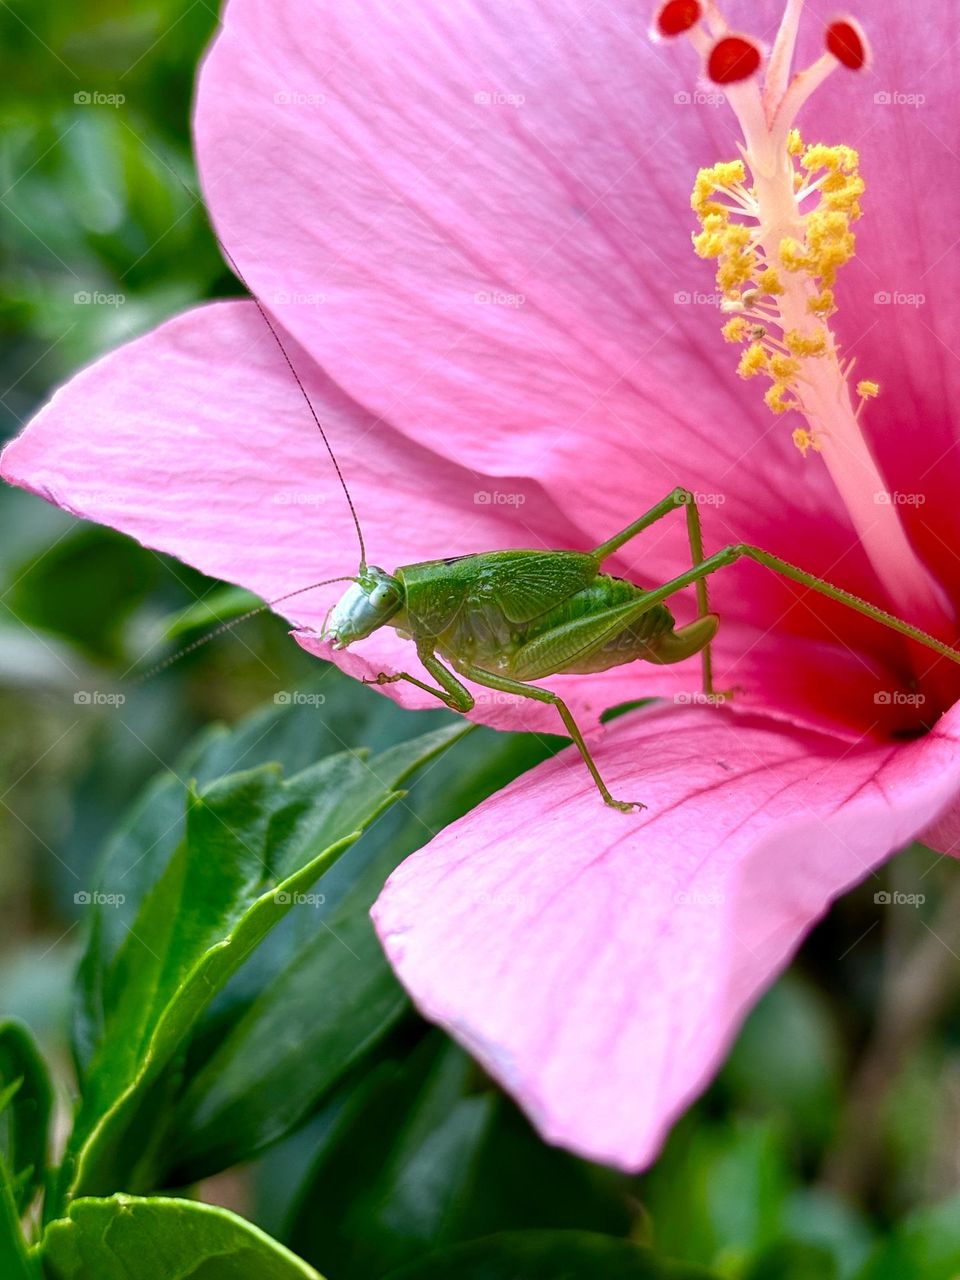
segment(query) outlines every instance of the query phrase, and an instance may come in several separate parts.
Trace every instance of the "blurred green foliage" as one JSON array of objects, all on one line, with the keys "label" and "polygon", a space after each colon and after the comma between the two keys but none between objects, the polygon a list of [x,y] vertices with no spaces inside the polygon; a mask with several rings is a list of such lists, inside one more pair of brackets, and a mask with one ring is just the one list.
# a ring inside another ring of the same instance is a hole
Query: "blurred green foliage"
[{"label": "blurred green foliage", "polygon": [[[610,1275],[656,1275],[641,1246],[739,1280],[952,1280],[960,1271],[960,1029],[955,984],[894,1061],[868,1126],[856,1109],[862,1062],[892,982],[938,924],[948,869],[918,848],[847,897],[814,932],[794,967],[752,1014],[716,1084],[677,1126],[656,1168],[639,1179],[620,1178],[549,1150],[466,1058],[414,1017],[367,933],[365,909],[389,868],[433,831],[557,745],[482,731],[469,736],[407,803],[379,821],[329,880],[331,920],[369,964],[356,1001],[374,1015],[344,1039],[335,1025],[311,1027],[311,1072],[278,1059],[258,1101],[243,1070],[277,1035],[284,1008],[300,1024],[310,1015],[306,975],[333,975],[337,958],[302,921],[277,930],[210,1005],[191,1038],[187,1060],[194,1083],[169,1112],[163,1158],[153,1152],[155,1176],[177,1185],[245,1163],[204,1194],[233,1203],[337,1280],[383,1274],[496,1276],[512,1232],[576,1228],[567,1247]],[[0,1014],[24,1016],[53,1062],[60,1102],[74,1085],[68,1036],[71,977],[89,921],[75,897],[100,882],[104,852],[130,837],[110,835],[151,778],[161,775],[140,806],[170,803],[191,770],[207,781],[238,768],[280,761],[291,774],[331,750],[365,744],[379,751],[447,722],[446,713],[408,715],[307,658],[274,617],[259,617],[139,686],[125,680],[133,668],[159,660],[237,602],[191,570],[16,492],[0,491]],[[208,0],[92,0],[80,8],[46,0],[0,0],[4,76],[0,85],[0,438],[13,433],[61,380],[103,351],[201,299],[237,291],[195,201],[189,125],[195,68],[217,19]],[[274,694],[290,688],[323,691],[328,700],[321,726],[309,707],[277,711]],[[531,1275],[552,1274],[553,1236],[525,1243]],[[922,907],[879,907],[873,897],[883,887],[926,895]],[[124,696],[123,713],[74,700],[89,687]],[[208,726],[242,717],[267,703],[232,736]],[[64,1230],[62,1274],[69,1275],[75,1236]],[[428,1266],[421,1258],[431,1240],[450,1256]],[[503,1232],[479,1259],[471,1239]],[[158,871],[162,840],[140,873]]]}]

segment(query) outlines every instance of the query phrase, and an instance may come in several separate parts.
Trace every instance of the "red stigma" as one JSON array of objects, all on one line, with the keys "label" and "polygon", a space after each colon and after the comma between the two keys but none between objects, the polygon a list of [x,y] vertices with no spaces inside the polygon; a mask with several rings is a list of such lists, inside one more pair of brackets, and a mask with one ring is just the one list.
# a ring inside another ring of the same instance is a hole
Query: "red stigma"
[{"label": "red stigma", "polygon": [[721,39],[714,45],[707,62],[707,73],[711,81],[717,84],[731,84],[747,79],[759,69],[761,61],[760,50],[754,42],[742,36],[731,35]]},{"label": "red stigma", "polygon": [[659,34],[664,37],[674,37],[687,31],[699,21],[701,16],[701,6],[698,0],[668,0],[660,9],[656,19],[656,27]]},{"label": "red stigma", "polygon": [[867,62],[868,48],[863,34],[858,25],[851,19],[840,19],[831,23],[826,29],[826,45],[829,52],[844,66],[852,70],[861,70]]}]

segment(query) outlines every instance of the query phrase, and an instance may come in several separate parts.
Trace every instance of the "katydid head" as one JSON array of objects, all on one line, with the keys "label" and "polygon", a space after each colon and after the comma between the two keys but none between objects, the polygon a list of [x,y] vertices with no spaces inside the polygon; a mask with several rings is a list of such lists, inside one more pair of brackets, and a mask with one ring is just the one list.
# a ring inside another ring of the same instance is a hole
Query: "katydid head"
[{"label": "katydid head", "polygon": [[387,623],[399,609],[403,600],[403,589],[399,581],[376,566],[363,566],[353,584],[329,613],[323,629],[323,637],[331,641],[334,649],[343,649],[355,641],[364,638]]}]

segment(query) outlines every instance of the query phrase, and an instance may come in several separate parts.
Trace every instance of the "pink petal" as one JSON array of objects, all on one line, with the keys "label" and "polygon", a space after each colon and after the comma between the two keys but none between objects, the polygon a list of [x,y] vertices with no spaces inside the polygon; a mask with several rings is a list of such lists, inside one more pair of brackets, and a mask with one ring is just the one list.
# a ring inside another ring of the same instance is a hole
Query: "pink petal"
[{"label": "pink petal", "polygon": [[393,873],[373,911],[377,929],[398,975],[426,1016],[446,1027],[515,1096],[547,1139],[594,1159],[635,1171],[652,1161],[671,1123],[709,1081],[751,1003],[782,967],[829,903],[931,823],[960,790],[960,713],[952,712],[925,739],[898,746],[853,745],[699,707],[680,712],[659,708],[618,720],[597,756],[613,794],[650,805],[642,815],[626,816],[605,808],[573,750],[541,766],[450,827]]}]

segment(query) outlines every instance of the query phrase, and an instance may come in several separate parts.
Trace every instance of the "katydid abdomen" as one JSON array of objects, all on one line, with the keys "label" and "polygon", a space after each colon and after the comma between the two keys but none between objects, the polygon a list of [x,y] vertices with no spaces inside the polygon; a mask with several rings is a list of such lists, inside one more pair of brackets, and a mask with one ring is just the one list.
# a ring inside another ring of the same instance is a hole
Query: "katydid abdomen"
[{"label": "katydid abdomen", "polygon": [[[713,614],[677,631],[671,611],[660,603],[637,617],[635,607],[647,592],[635,584],[597,571],[596,557],[590,554],[517,550],[473,555],[401,567],[395,575],[405,589],[404,609],[391,622],[401,634],[429,639],[435,652],[461,672],[472,666],[525,682],[564,672],[580,674],[601,671],[639,659],[661,664],[678,662],[700,651],[716,632],[717,620]],[[598,644],[597,635],[623,611],[625,624]]]}]

